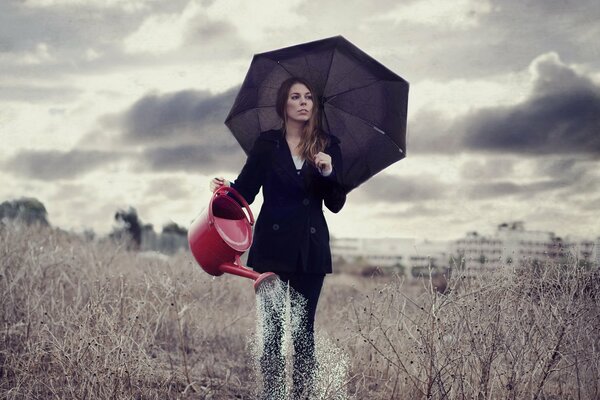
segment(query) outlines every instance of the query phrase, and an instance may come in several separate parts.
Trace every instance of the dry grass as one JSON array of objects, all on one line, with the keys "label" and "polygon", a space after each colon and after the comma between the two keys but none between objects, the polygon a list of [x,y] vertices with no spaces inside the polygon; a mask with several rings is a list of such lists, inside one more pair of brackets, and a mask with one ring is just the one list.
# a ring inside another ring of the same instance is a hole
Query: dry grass
[{"label": "dry grass", "polygon": [[[248,339],[255,327],[254,294],[249,280],[226,276],[214,279],[202,272],[187,253],[165,259],[143,257],[114,244],[90,242],[46,229],[6,228],[0,229],[0,397],[10,399],[131,399],[251,399],[255,382]],[[510,270],[475,280],[452,277],[447,295],[441,295],[425,284],[405,284],[397,277],[364,278],[338,273],[327,278],[317,317],[317,330],[347,353],[351,365],[345,384],[351,399],[433,398],[447,399],[593,399],[600,398],[600,324],[598,276],[574,267],[575,261],[568,266],[550,265],[518,271]]]},{"label": "dry grass", "polygon": [[252,288],[232,279],[214,280],[199,271],[187,255],[181,255],[167,261],[142,257],[111,244],[88,243],[78,239],[46,230],[4,230],[1,234],[1,278],[0,285],[2,329],[0,361],[1,397],[10,399],[49,398],[114,399],[127,398],[246,398],[249,371],[245,357],[245,336],[252,326],[254,313]]},{"label": "dry grass", "polygon": [[469,280],[460,276],[450,279],[450,291],[445,296],[427,286],[420,296],[408,297],[400,282],[392,283],[371,294],[367,302],[353,303],[355,328],[375,353],[369,355],[371,375],[375,377],[377,395],[368,398],[479,399],[598,399],[600,370],[600,285],[598,273],[574,267],[578,263],[574,260],[566,265],[525,266],[518,270],[503,270],[489,276]]}]

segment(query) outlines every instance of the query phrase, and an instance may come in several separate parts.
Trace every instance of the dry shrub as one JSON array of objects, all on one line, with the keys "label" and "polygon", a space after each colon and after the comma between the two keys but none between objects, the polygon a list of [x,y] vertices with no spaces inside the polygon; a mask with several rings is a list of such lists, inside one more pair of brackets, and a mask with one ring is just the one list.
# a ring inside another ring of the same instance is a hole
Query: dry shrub
[{"label": "dry shrub", "polygon": [[217,287],[209,276],[201,272],[187,253],[167,260],[160,257],[143,257],[110,243],[91,243],[73,236],[48,229],[31,229],[17,227],[0,230],[0,295],[2,330],[0,341],[0,397],[10,399],[53,398],[118,399],[131,398],[155,399],[176,398],[248,398],[245,385],[250,372],[245,361],[246,333],[253,325],[253,294],[250,284],[243,288],[238,280],[221,279]]},{"label": "dry shrub", "polygon": [[524,265],[518,269],[506,269],[474,278],[454,276],[449,280],[447,294],[439,294],[430,283],[420,295],[410,296],[400,279],[368,295],[367,300],[353,303],[354,324],[358,335],[373,352],[366,351],[361,360],[365,365],[361,383],[365,398],[378,399],[400,398],[431,399],[599,399],[600,351],[600,286],[597,273],[580,268],[576,259],[566,264],[553,263]]},{"label": "dry shrub", "polygon": [[[187,252],[168,258],[134,253],[112,243],[92,242],[51,229],[0,228],[0,398],[12,399],[51,398],[110,399],[250,399],[257,381],[252,367],[249,337],[255,329],[255,299],[250,281],[238,277],[226,276],[214,279],[203,272]],[[600,317],[598,275],[577,267],[577,259],[567,265],[547,264],[504,270],[476,278],[464,278],[456,274],[446,281],[445,295],[438,292],[435,281],[405,280],[398,276],[359,277],[338,272],[326,279],[317,315],[317,333],[344,352],[351,363],[343,385],[352,399],[600,399],[598,380],[600,372]]]}]

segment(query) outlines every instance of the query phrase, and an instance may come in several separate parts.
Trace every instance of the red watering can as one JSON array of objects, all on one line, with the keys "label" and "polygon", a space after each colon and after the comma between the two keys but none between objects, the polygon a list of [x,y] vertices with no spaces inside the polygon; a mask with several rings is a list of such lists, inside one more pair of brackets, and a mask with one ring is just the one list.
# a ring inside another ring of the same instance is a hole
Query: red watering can
[{"label": "red watering can", "polygon": [[[260,274],[242,265],[240,257],[252,245],[252,227],[254,223],[254,218],[249,206],[243,197],[231,187],[221,186],[214,192],[208,207],[193,221],[188,231],[188,240],[190,249],[196,260],[204,271],[213,276],[221,276],[224,272],[248,278],[255,280],[254,287],[256,291],[261,283],[277,278],[276,274],[269,272]],[[239,203],[233,198],[228,193],[237,199]],[[243,211],[245,207],[248,214]]]}]

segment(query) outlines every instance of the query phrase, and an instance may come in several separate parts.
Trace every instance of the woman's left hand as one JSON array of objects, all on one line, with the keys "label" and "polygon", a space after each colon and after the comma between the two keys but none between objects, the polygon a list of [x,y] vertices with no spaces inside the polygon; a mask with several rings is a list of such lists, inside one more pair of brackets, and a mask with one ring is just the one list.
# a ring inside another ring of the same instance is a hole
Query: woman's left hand
[{"label": "woman's left hand", "polygon": [[315,164],[320,171],[322,175],[329,175],[332,171],[333,168],[331,156],[325,153],[321,152],[320,152],[315,155],[314,160]]}]

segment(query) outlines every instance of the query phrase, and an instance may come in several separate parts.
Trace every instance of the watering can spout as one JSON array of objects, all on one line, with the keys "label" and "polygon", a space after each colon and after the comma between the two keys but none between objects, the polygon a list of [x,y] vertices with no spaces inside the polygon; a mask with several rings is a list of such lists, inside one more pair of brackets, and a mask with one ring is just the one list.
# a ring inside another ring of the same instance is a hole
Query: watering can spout
[{"label": "watering can spout", "polygon": [[275,282],[278,278],[278,277],[275,273],[271,272],[261,273],[260,275],[256,280],[254,284],[255,293],[256,292],[258,292],[261,287],[265,287],[269,284],[271,284]]},{"label": "watering can spout", "polygon": [[272,282],[274,280],[278,278],[276,274],[272,272],[260,273],[243,266],[241,263],[239,256],[235,256],[235,263],[224,263],[219,266],[219,270],[224,273],[227,273],[251,279],[255,281],[254,286],[255,291],[258,291],[259,287],[264,283]]}]

